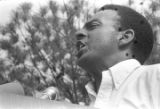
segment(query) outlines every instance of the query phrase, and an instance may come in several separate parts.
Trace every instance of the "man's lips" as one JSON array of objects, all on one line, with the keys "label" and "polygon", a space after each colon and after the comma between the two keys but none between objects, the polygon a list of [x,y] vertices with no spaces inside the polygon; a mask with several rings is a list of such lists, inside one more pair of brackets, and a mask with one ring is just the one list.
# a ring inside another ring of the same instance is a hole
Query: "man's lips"
[{"label": "man's lips", "polygon": [[78,41],[76,44],[76,46],[78,51],[82,48],[86,46],[82,41]]},{"label": "man's lips", "polygon": [[87,47],[85,43],[83,41],[79,40],[76,45],[77,47],[77,52],[78,50],[77,57],[78,58],[79,58],[87,51]]}]

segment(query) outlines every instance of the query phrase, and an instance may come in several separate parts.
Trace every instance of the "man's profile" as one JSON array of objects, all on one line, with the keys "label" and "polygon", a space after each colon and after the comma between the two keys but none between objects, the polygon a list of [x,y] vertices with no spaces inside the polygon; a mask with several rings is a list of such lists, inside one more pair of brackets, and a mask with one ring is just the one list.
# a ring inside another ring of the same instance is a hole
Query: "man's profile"
[{"label": "man's profile", "polygon": [[160,106],[160,65],[142,65],[146,60],[149,56],[152,50],[154,39],[152,29],[149,23],[144,17],[134,10],[124,6],[114,5],[105,5],[87,22],[81,30],[76,33],[78,54],[78,65],[94,76],[96,81],[97,94],[97,98],[95,102],[95,107],[102,109],[112,108],[125,109],[158,109]]}]

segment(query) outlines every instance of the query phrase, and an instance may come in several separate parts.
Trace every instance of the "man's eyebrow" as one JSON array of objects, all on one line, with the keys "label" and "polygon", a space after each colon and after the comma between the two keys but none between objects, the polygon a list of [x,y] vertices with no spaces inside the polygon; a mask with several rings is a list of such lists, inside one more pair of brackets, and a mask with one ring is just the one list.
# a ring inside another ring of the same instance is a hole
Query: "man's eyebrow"
[{"label": "man's eyebrow", "polygon": [[94,20],[88,21],[89,22],[85,23],[84,28],[88,27],[94,22],[102,23],[97,19],[92,19]]}]

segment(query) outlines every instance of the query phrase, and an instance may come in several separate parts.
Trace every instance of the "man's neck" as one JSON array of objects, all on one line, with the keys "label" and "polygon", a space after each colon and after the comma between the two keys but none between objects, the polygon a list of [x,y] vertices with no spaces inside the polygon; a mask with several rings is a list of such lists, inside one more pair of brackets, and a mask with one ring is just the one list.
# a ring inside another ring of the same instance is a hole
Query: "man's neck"
[{"label": "man's neck", "polygon": [[126,53],[129,53],[131,56],[132,53],[128,50],[129,51],[125,50],[127,51],[118,51],[118,52],[106,57],[104,60],[103,58],[104,62],[103,62],[106,67],[107,65],[107,68],[109,68],[120,62],[130,59],[132,59],[132,57],[130,56],[126,56]]},{"label": "man's neck", "polygon": [[128,58],[124,59],[126,58],[121,58],[123,59],[118,59],[114,61],[109,61],[109,58],[106,64],[103,64],[106,66],[99,66],[99,68],[97,64],[97,66],[93,66],[90,70],[87,71],[91,74],[92,74],[96,82],[95,81],[96,91],[97,89],[96,93],[97,92],[100,86],[102,78],[102,71],[108,70],[108,68],[109,68],[120,62],[125,61],[123,60],[128,60]]}]

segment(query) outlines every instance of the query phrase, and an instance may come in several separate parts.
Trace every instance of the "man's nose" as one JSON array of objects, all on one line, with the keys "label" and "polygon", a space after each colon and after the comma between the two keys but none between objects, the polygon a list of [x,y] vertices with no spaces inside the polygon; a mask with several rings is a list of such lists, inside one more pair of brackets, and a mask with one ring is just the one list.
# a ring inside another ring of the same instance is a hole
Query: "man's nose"
[{"label": "man's nose", "polygon": [[87,38],[87,32],[83,29],[78,31],[77,31],[75,35],[77,40],[81,40]]}]

